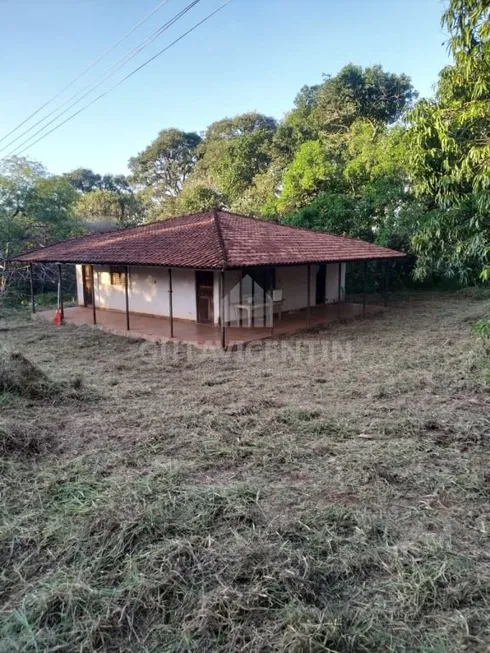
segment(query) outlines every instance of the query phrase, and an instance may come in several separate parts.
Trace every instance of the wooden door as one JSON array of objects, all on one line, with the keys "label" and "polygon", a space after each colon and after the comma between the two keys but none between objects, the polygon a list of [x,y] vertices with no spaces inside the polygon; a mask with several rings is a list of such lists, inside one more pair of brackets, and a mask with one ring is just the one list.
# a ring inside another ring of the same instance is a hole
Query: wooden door
[{"label": "wooden door", "polygon": [[316,305],[324,304],[326,299],[326,264],[320,264],[317,272],[316,279]]},{"label": "wooden door", "polygon": [[83,265],[82,268],[83,295],[84,306],[93,306],[93,293],[92,280],[91,265]]},{"label": "wooden door", "polygon": [[196,271],[196,289],[197,311],[197,322],[207,324],[212,324],[214,321],[214,272]]}]

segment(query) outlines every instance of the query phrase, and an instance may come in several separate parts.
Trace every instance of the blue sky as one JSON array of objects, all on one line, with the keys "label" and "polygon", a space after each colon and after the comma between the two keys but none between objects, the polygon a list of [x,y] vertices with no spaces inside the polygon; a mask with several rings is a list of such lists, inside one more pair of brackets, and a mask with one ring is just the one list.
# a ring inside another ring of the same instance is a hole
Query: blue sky
[{"label": "blue sky", "polygon": [[[320,82],[322,73],[333,74],[349,62],[366,66],[379,63],[388,71],[409,74],[420,95],[430,96],[439,70],[449,61],[439,20],[445,4],[437,0],[233,0],[222,12],[92,107],[31,148],[24,154],[41,161],[53,174],[84,166],[101,173],[127,172],[127,160],[143,148],[165,127],[202,131],[211,121],[253,109],[280,119],[291,107],[296,94],[303,85]],[[71,80],[160,3],[155,0],[0,0],[0,58],[2,65],[0,107],[0,138]],[[168,0],[166,5],[57,102],[60,102],[100,73],[186,5],[190,0]],[[114,77],[116,81],[221,4],[222,0],[204,0]]]}]

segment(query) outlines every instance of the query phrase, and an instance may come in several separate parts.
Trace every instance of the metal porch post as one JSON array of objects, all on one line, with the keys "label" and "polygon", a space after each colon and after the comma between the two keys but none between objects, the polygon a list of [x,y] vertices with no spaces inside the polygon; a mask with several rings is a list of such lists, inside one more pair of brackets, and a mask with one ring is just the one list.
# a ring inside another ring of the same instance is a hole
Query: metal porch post
[{"label": "metal porch post", "polygon": [[268,269],[266,268],[263,272],[262,287],[263,285],[263,307],[262,311],[263,327],[264,329],[266,327],[267,319],[267,285],[268,287],[267,281],[268,277],[267,273]]},{"label": "metal porch post", "polygon": [[310,275],[311,268],[309,263],[307,266],[307,325],[309,328],[310,322],[310,314],[311,294],[311,273]]},{"label": "metal porch post", "polygon": [[274,333],[274,286],[275,272],[273,267],[269,276],[269,297],[271,321],[270,324],[270,331],[271,337]]},{"label": "metal porch post", "polygon": [[363,264],[363,316],[365,319],[366,315],[366,306],[367,284],[367,261],[364,261]]},{"label": "metal porch post", "polygon": [[384,265],[384,307],[386,308],[388,304],[388,272],[389,274],[388,265],[388,260],[385,260]]},{"label": "metal porch post", "polygon": [[338,319],[340,319],[341,313],[340,307],[341,297],[341,278],[342,264],[343,263],[339,262],[338,267],[338,292],[337,313]]},{"label": "metal porch post", "polygon": [[94,267],[95,266],[91,265],[91,275],[92,297],[92,306],[93,320],[93,324],[95,325],[97,324],[96,315],[95,292],[95,282]]},{"label": "metal porch post", "polygon": [[62,321],[64,318],[64,307],[63,296],[62,273],[62,267],[60,263],[57,264],[58,270],[58,286],[59,288],[58,293],[59,301],[59,305],[58,307],[60,311],[61,319]]},{"label": "metal porch post", "polygon": [[33,263],[29,263],[30,278],[30,282],[31,304],[31,309],[32,315],[36,313],[35,299],[34,294],[34,280],[33,267]]},{"label": "metal porch post", "polygon": [[[243,278],[244,276],[243,271],[244,273],[243,267],[240,271],[239,297],[239,301],[240,307],[243,303]],[[239,316],[238,321],[238,326],[241,327],[243,326],[243,310],[240,308],[238,311]]]},{"label": "metal porch post", "polygon": [[125,273],[125,297],[126,319],[126,328],[128,332],[130,330],[130,326],[129,303],[129,266],[126,266]]},{"label": "metal porch post", "polygon": [[225,286],[224,279],[225,281],[224,270],[222,268],[220,278],[220,313],[221,335],[221,346],[223,350],[226,349],[226,331],[224,310]]},{"label": "metal porch post", "polygon": [[168,272],[169,290],[168,289],[169,297],[169,307],[170,329],[170,337],[173,338],[174,336],[173,312],[173,293],[172,276],[172,272],[171,268],[168,268]]}]

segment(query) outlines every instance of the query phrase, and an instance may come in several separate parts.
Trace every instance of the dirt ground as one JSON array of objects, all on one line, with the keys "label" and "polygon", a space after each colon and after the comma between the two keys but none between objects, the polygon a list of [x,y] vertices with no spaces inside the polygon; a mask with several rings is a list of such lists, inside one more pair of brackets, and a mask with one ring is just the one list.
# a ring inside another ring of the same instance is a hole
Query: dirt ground
[{"label": "dirt ground", "polygon": [[490,651],[490,440],[490,363],[470,326],[490,314],[490,300],[470,292],[416,295],[399,299],[387,313],[228,353],[128,340],[86,327],[54,327],[15,313],[0,320],[0,342],[5,351],[22,353],[52,386],[46,392],[0,391],[0,605],[0,651],[237,651],[433,652]]}]

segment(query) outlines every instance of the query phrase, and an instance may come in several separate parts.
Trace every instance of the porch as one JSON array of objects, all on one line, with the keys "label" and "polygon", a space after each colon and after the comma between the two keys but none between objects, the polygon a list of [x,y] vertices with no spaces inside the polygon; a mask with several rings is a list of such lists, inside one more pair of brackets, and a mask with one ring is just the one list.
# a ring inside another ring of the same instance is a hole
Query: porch
[{"label": "porch", "polygon": [[[106,331],[134,338],[141,338],[151,341],[162,341],[185,342],[199,347],[208,346],[219,347],[223,345],[223,331],[221,327],[184,320],[173,319],[173,337],[171,337],[171,322],[168,318],[129,312],[130,331],[127,327],[127,317],[125,312],[105,309],[96,309],[96,326]],[[279,336],[283,336],[340,320],[349,320],[363,315],[380,313],[385,310],[383,306],[369,304],[340,302],[340,304],[319,305],[306,309],[284,312],[280,319],[274,319],[273,327],[261,327],[227,326],[224,332],[224,343],[227,348],[232,346]],[[77,306],[64,308],[64,324],[93,325],[94,310],[90,307]],[[35,318],[53,322],[57,311],[42,311],[35,314]]]}]

